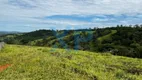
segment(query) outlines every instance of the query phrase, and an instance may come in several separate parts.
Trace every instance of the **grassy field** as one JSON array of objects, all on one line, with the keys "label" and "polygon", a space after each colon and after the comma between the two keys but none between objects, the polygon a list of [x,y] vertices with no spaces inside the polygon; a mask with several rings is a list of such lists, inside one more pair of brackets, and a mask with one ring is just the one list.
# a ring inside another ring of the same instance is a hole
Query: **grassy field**
[{"label": "grassy field", "polygon": [[101,42],[104,40],[110,39],[112,35],[116,33],[117,31],[116,30],[112,30],[110,34],[103,36],[97,39]]},{"label": "grassy field", "polygon": [[92,52],[68,50],[51,48],[41,47],[26,46],[14,45],[6,45],[4,49],[0,52],[0,80],[142,80],[142,59],[137,59],[124,57],[118,56],[114,56],[108,53],[104,53],[100,54]]}]

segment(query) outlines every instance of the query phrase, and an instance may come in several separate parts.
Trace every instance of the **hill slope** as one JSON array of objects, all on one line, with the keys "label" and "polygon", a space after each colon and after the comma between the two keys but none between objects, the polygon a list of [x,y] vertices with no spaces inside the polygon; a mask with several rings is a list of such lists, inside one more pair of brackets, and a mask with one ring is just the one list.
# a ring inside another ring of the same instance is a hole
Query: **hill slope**
[{"label": "hill slope", "polygon": [[140,59],[128,58],[126,57],[114,56],[108,53],[100,54],[95,53],[91,52],[83,51],[68,50],[42,47],[22,46],[18,45],[6,45],[4,49],[0,52],[0,63],[1,69],[3,65],[5,69],[1,70],[0,75],[0,79],[5,80],[16,80],[14,79],[21,80],[41,80],[39,79],[46,80],[141,80],[142,78],[142,60]]},{"label": "hill slope", "polygon": [[132,27],[133,26],[122,26],[121,24],[121,26],[105,28],[90,29],[72,30],[39,30],[27,33],[16,34],[12,35],[8,35],[2,36],[0,37],[0,41],[3,41],[9,44],[16,44],[25,45],[42,46],[51,47],[62,48],[66,49],[67,48],[69,49],[82,50],[96,52],[110,52],[115,55],[125,56],[130,57],[138,58],[142,58],[142,26],[136,25]]}]

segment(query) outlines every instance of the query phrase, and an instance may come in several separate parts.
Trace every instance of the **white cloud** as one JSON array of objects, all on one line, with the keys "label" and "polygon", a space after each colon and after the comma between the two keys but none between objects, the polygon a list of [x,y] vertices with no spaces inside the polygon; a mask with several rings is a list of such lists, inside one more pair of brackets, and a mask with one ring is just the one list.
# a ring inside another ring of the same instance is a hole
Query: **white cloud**
[{"label": "white cloud", "polygon": [[[41,17],[57,15],[77,15],[81,16],[94,15],[114,15],[118,16],[122,14],[130,15],[134,16],[138,14],[142,14],[142,0],[0,0],[0,19],[1,23],[3,21],[27,24],[49,24],[47,23],[58,25],[63,25],[63,26],[67,25],[84,26],[82,25],[88,26],[102,25],[101,21],[106,21],[111,19],[94,19],[94,22],[87,22],[71,20],[49,20],[39,20],[32,18],[35,17]],[[131,22],[131,21],[127,19],[129,21],[122,21],[122,23],[126,23]],[[96,23],[95,21],[100,21],[100,23]],[[111,24],[117,24],[115,23],[108,23]],[[140,19],[134,19],[137,21]]]},{"label": "white cloud", "polygon": [[[108,0],[19,0],[12,0],[13,1],[13,3],[11,5],[10,2],[11,0],[2,0],[0,2],[0,6],[1,14],[10,15],[16,16],[17,13],[17,16],[30,16],[28,17],[35,16],[40,16],[57,15],[55,14],[62,15],[69,15],[76,14],[83,15],[100,14],[129,14],[142,13],[142,0]],[[36,7],[28,8],[26,7],[29,6],[34,6]],[[15,7],[14,4],[16,5]],[[15,4],[20,4],[18,5]],[[23,8],[20,7],[22,6]],[[23,7],[25,6],[25,8]],[[23,5],[24,3],[24,6]]]}]

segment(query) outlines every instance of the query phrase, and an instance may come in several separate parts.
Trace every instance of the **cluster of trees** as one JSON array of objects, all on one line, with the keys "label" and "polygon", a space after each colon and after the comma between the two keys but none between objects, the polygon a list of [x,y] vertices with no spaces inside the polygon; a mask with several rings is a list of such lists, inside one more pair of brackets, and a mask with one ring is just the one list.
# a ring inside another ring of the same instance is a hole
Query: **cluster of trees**
[{"label": "cluster of trees", "polygon": [[28,33],[18,34],[2,36],[0,39],[0,40],[5,42],[9,44],[16,44],[27,45],[44,46],[60,48],[86,50],[91,51],[106,52],[110,52],[115,55],[125,56],[132,57],[142,58],[142,25],[128,26],[118,25],[117,27],[101,28],[88,29],[72,30],[56,30],[58,31],[52,30],[39,30]]},{"label": "cluster of trees", "polygon": [[102,51],[100,52],[108,51],[115,55],[119,55],[123,56],[134,57],[142,58],[142,25],[128,26],[121,26],[123,25],[119,26],[116,27],[103,29],[104,31],[103,32],[107,31],[108,32],[107,30],[111,30],[113,34],[110,35],[110,34],[107,36],[101,38],[104,40],[98,40],[99,37],[102,36],[102,35],[96,36],[98,34],[97,32],[95,36],[94,34],[95,37],[94,38],[93,44],[94,43],[93,47],[94,51]]}]

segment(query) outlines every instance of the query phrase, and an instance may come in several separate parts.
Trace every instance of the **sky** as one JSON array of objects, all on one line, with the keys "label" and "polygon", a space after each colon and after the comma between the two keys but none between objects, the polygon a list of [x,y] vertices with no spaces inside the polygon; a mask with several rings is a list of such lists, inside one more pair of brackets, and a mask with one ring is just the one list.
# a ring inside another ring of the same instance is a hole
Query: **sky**
[{"label": "sky", "polygon": [[0,0],[0,31],[14,31],[27,32],[42,29],[78,29],[87,28],[102,27],[106,27],[119,25],[123,24],[124,25],[129,25],[142,24],[142,0]]}]

